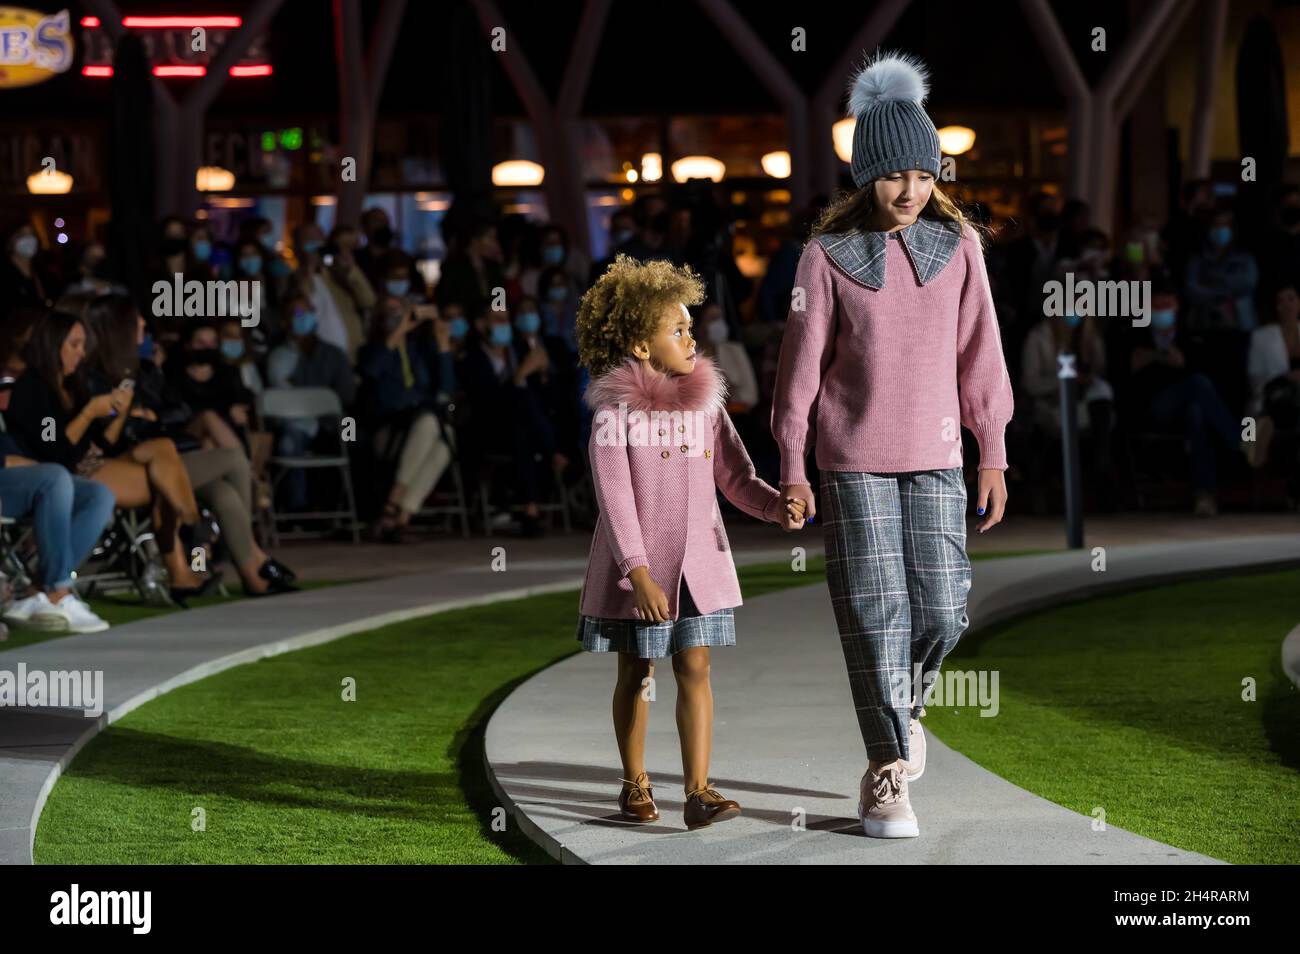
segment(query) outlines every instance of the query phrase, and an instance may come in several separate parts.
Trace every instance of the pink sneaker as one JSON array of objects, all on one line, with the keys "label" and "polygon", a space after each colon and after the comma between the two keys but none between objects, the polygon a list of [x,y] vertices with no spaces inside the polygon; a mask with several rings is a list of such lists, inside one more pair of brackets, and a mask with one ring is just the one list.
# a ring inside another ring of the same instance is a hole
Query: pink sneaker
[{"label": "pink sneaker", "polygon": [[920,716],[925,716],[925,711],[922,707],[918,717],[910,719],[909,732],[909,752],[911,757],[903,762],[908,782],[913,782],[920,778],[924,772],[926,761],[926,736],[920,722]]},{"label": "pink sneaker", "polygon": [[874,772],[869,768],[861,780],[858,813],[865,834],[871,837],[884,838],[917,837],[919,832],[916,818],[910,805],[904,764],[901,759],[881,766]]}]

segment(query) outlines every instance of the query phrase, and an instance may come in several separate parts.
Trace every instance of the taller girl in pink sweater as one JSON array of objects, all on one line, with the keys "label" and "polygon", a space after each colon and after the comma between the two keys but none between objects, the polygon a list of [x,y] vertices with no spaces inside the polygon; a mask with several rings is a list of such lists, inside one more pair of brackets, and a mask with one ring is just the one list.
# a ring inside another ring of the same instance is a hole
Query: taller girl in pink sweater
[{"label": "taller girl in pink sweater", "polygon": [[937,132],[921,105],[928,90],[923,66],[910,58],[885,55],[863,68],[850,85],[850,110],[856,117],[851,167],[855,190],[825,211],[801,257],[778,367],[771,426],[782,453],[781,488],[806,502],[810,518],[818,513],[805,471],[806,452],[814,447],[819,470],[827,579],[869,766],[860,783],[859,815],[866,835],[903,838],[919,834],[906,786],[925,769],[925,737],[919,723],[925,691],[969,622],[965,611],[971,576],[967,554],[961,425],[971,430],[979,446],[978,509],[981,533],[1001,520],[1006,502],[1004,432],[1013,412],[1013,400],[979,236],[934,182],[942,167]]},{"label": "taller girl in pink sweater", "polygon": [[703,301],[703,285],[694,273],[659,260],[641,264],[622,254],[581,299],[576,328],[580,360],[594,375],[585,400],[595,414],[589,446],[591,472],[600,511],[582,593],[577,637],[588,652],[618,652],[618,673],[613,702],[613,721],[624,772],[619,804],[623,820],[644,823],[660,818],[643,761],[654,659],[671,655],[678,687],[677,720],[681,742],[687,828],[697,828],[738,815],[741,807],[708,783],[712,719],[709,647],[735,645],[733,608],[743,603],[716,494],[719,488],[736,507],[757,519],[796,529],[803,523],[803,502],[782,502],[778,492],[758,477],[725,409],[726,384],[708,357],[696,354],[688,306]]}]

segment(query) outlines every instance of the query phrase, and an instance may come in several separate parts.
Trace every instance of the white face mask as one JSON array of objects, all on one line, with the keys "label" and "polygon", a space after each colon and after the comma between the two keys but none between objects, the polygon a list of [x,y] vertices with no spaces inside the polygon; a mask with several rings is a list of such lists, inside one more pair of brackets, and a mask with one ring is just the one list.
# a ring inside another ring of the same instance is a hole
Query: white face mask
[{"label": "white face mask", "polygon": [[729,330],[725,321],[719,320],[715,320],[708,325],[708,334],[710,341],[716,344],[727,341],[729,337]]},{"label": "white face mask", "polygon": [[13,248],[14,254],[23,259],[29,259],[33,258],[39,249],[39,241],[34,235],[23,235],[15,240]]}]

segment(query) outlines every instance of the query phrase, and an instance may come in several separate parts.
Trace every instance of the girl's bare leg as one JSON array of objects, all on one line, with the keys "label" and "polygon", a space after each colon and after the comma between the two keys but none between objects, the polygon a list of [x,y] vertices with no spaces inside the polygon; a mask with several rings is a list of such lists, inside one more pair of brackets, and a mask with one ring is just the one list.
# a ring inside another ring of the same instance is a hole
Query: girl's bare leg
[{"label": "girl's bare leg", "polygon": [[652,660],[644,659],[625,653],[619,653],[617,679],[612,708],[613,722],[625,779],[635,780],[645,769],[644,762],[645,741],[648,722],[650,692],[645,680],[653,678],[654,665]]},{"label": "girl's bare leg", "polygon": [[710,649],[706,646],[682,650],[673,656],[673,667],[678,687],[676,715],[682,753],[684,789],[687,793],[700,789],[708,783],[708,771],[711,754],[711,734],[713,718],[713,702],[710,680]]}]

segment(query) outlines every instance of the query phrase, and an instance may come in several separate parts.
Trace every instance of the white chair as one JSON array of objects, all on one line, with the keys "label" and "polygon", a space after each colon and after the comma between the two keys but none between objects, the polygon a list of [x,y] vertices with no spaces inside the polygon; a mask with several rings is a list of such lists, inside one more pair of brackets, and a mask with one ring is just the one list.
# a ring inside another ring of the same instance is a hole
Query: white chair
[{"label": "white chair", "polygon": [[[288,520],[330,519],[336,521],[346,517],[354,543],[360,543],[360,528],[357,519],[351,472],[342,430],[343,409],[337,394],[329,388],[291,388],[268,388],[258,398],[258,411],[261,418],[267,421],[298,419],[326,419],[338,435],[338,455],[303,454],[290,456],[274,454],[267,463],[275,470],[272,478],[270,520],[273,545],[279,543],[279,523]],[[329,511],[314,511],[281,515],[276,512],[274,502],[275,490],[283,477],[293,470],[310,470],[324,468],[339,470],[347,508]]]}]

